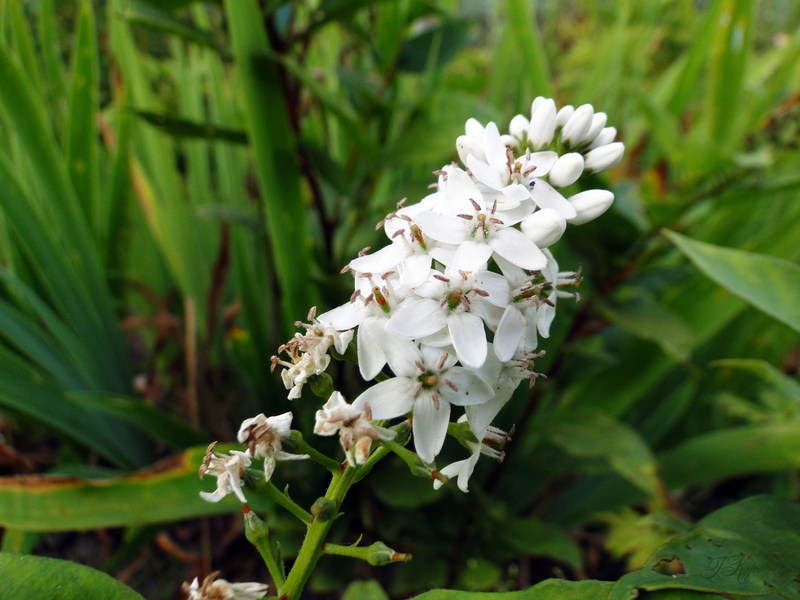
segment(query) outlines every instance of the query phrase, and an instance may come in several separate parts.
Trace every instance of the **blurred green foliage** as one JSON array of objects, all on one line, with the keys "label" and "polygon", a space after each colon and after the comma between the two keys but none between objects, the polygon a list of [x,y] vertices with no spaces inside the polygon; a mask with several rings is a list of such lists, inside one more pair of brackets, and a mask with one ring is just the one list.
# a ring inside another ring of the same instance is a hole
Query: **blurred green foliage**
[{"label": "blurred green foliage", "polygon": [[[189,481],[197,466],[185,460],[212,439],[229,440],[242,417],[295,409],[301,427],[318,407],[309,398],[290,404],[268,361],[312,304],[328,309],[348,299],[352,282],[337,271],[362,248],[382,243],[372,226],[404,196],[416,202],[434,179],[430,172],[455,158],[454,141],[469,116],[504,124],[540,94],[606,111],[627,147],[625,160],[604,183],[617,194],[613,209],[596,222],[570,230],[554,252],[564,268],[583,267],[583,302],[560,310],[540,368],[549,378],[520,391],[500,419],[517,432],[503,464],[480,464],[468,495],[412,478],[403,464],[387,461],[363,484],[334,533],[350,544],[361,533],[415,554],[413,562],[374,574],[393,598],[440,587],[501,591],[523,588],[550,577],[617,579],[626,560],[637,569],[663,540],[686,534],[692,522],[727,504],[734,520],[750,518],[735,502],[760,492],[795,501],[800,494],[799,323],[800,187],[797,156],[800,125],[800,5],[790,0],[598,0],[480,1],[366,0],[176,2],[39,0],[0,3],[0,365],[0,515],[4,550],[36,551],[43,522],[50,531],[133,525],[106,567],[113,571],[179,520],[205,514]],[[176,567],[132,579],[151,598],[169,598],[189,574]],[[356,576],[340,558],[330,558],[311,582],[315,593],[339,593]],[[311,503],[323,480],[312,467],[278,469],[299,500]],[[236,565],[236,554],[249,551],[229,541],[195,562]],[[130,473],[171,455],[171,465],[135,475],[138,503],[115,509],[130,491]],[[283,555],[291,556],[297,528],[279,515],[270,515],[272,531],[288,533]],[[799,598],[796,582],[777,572],[775,594]],[[346,396],[356,392],[345,365],[333,377]],[[610,584],[584,582],[586,598],[611,593]],[[46,472],[70,478],[26,484],[25,474]],[[170,497],[170,510],[153,512],[147,501]],[[710,588],[708,592],[749,594],[751,589]],[[787,551],[799,552],[797,538],[785,540]],[[214,509],[237,511],[235,501]],[[758,511],[779,511],[767,501]]]}]

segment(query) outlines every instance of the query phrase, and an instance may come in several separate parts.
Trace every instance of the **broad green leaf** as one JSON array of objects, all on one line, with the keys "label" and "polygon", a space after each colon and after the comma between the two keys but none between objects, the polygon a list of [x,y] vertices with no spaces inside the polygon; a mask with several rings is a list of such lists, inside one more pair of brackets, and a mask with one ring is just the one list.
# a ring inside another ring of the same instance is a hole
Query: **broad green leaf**
[{"label": "broad green leaf", "polygon": [[401,47],[397,56],[397,68],[410,72],[418,73],[430,68],[440,68],[456,54],[467,41],[470,35],[470,27],[471,21],[466,19],[446,19],[435,27],[415,36],[407,38]]},{"label": "broad green leaf", "polygon": [[730,477],[751,474],[795,470],[800,462],[800,423],[735,427],[709,433],[692,438],[659,455],[660,471],[668,488],[709,483]]},{"label": "broad green leaf", "polygon": [[766,496],[754,496],[722,508],[699,521],[693,530],[670,541],[653,554],[642,569],[623,576],[616,584],[608,600],[629,600],[634,589],[648,590],[679,589],[728,594],[738,594],[746,597],[771,595],[792,599],[800,599],[800,578],[798,574],[796,558],[800,549],[800,505],[781,498]]},{"label": "broad green leaf", "polygon": [[[198,471],[206,451],[206,447],[197,447],[162,461],[149,468],[124,477],[87,480],[61,476],[25,476],[0,478],[0,526],[17,528],[29,531],[62,531],[166,523],[195,517],[235,512],[241,510],[241,504],[231,495],[217,503],[208,503],[199,496],[200,490],[213,491],[214,480],[199,481]],[[256,511],[272,510],[268,503],[252,492],[248,496],[249,504]]]},{"label": "broad green leaf", "polygon": [[107,574],[89,567],[66,560],[1,552],[0,557],[0,579],[3,583],[3,598],[10,600],[25,600],[37,598],[51,598],[61,600],[84,600],[88,598],[102,598],[106,600],[144,600],[140,594]]},{"label": "broad green leaf", "polygon": [[378,581],[373,580],[355,581],[348,585],[343,594],[340,600],[389,600],[389,597],[383,589]]},{"label": "broad green leaf", "polygon": [[518,552],[533,556],[544,556],[565,563],[574,568],[580,568],[582,561],[580,550],[574,540],[560,527],[537,519],[530,518],[505,520],[498,530],[498,536],[506,544]]},{"label": "broad green leaf", "polygon": [[613,587],[614,583],[593,580],[571,581],[556,579],[548,579],[526,590],[511,592],[468,592],[452,590],[434,590],[415,596],[411,600],[567,600],[605,600]]},{"label": "broad green leaf", "polygon": [[652,299],[645,297],[638,302],[608,308],[606,312],[620,328],[626,330],[643,339],[649,339],[661,347],[664,351],[680,361],[685,361],[689,358],[694,342],[693,333],[685,321],[674,311],[658,304]]},{"label": "broad green leaf", "polygon": [[800,332],[800,266],[781,259],[713,245],[696,241],[671,231],[664,230],[664,234],[704,273],[723,287],[796,330]]},{"label": "broad green leaf", "polygon": [[649,448],[635,431],[597,411],[587,410],[568,411],[562,416],[564,420],[548,425],[546,435],[557,445],[573,456],[583,458],[600,459],[608,463],[609,467],[648,494],[654,494],[659,486],[656,470],[655,460]]}]

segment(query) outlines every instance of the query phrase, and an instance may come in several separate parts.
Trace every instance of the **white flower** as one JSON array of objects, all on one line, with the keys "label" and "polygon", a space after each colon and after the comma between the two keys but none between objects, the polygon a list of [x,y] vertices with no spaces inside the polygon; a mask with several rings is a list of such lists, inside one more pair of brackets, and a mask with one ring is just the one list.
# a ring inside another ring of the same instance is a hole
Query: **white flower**
[{"label": "white flower", "polygon": [[184,592],[188,593],[188,600],[258,600],[264,597],[269,589],[268,585],[254,582],[242,583],[231,583],[223,579],[216,579],[220,572],[214,572],[207,576],[200,585],[198,578],[195,578],[191,584],[184,583],[182,587]]},{"label": "white flower", "polygon": [[442,448],[446,435],[450,414],[450,404],[465,406],[489,401],[493,394],[492,387],[473,370],[457,366],[455,357],[444,349],[425,346],[419,347],[415,343],[397,340],[388,353],[389,364],[396,376],[370,387],[352,403],[361,411],[368,405],[374,419],[381,420],[394,418],[413,412],[412,428],[417,453],[424,462],[431,463]]},{"label": "white flower", "polygon": [[492,307],[504,307],[508,300],[508,283],[502,275],[483,270],[474,272],[457,271],[448,267],[443,274],[437,273],[417,289],[418,295],[409,297],[398,306],[387,323],[386,332],[401,338],[421,340],[437,333],[446,327],[449,335],[448,342],[452,343],[459,361],[466,366],[476,368],[482,365],[487,355],[484,321],[495,322]]},{"label": "white flower", "polygon": [[536,269],[544,266],[544,260],[538,247],[513,226],[533,210],[527,209],[517,215],[499,213],[495,204],[487,205],[481,193],[464,172],[459,169],[453,169],[449,174],[447,184],[449,190],[457,181],[464,189],[461,196],[464,200],[456,213],[445,214],[425,210],[416,216],[416,220],[428,236],[442,243],[456,245],[457,249],[450,263],[456,269],[467,271],[478,270],[494,254],[501,255],[524,268]]},{"label": "white flower", "polygon": [[200,492],[200,497],[209,502],[216,503],[232,492],[243,504],[247,502],[242,490],[244,470],[251,465],[251,457],[248,452],[231,451],[230,455],[222,454],[218,455],[213,453],[213,449],[217,442],[209,444],[203,463],[200,468],[200,476],[201,480],[205,475],[211,475],[217,478],[217,489],[213,492]]},{"label": "white flower", "polygon": [[368,458],[372,442],[379,439],[387,441],[396,436],[394,432],[385,428],[373,425],[370,421],[372,417],[369,405],[358,408],[347,403],[340,392],[334,391],[327,402],[315,415],[316,419],[314,430],[315,434],[326,436],[334,435],[338,432],[348,463],[352,466],[364,464]]},{"label": "white flower", "polygon": [[292,412],[287,412],[280,415],[267,418],[264,414],[260,414],[255,417],[247,419],[241,423],[237,438],[240,443],[248,443],[250,456],[264,459],[264,471],[266,479],[270,479],[274,471],[276,460],[300,460],[309,458],[309,455],[296,455],[282,451],[282,442],[290,436],[291,430]]}]

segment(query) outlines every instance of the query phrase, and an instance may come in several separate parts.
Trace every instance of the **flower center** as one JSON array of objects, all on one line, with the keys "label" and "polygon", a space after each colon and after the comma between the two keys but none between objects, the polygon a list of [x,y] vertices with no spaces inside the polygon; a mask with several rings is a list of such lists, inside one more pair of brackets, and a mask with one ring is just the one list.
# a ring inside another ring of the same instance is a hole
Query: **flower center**
[{"label": "flower center", "polygon": [[431,389],[437,387],[438,383],[438,377],[435,373],[425,372],[419,376],[418,380],[421,384],[423,389]]}]

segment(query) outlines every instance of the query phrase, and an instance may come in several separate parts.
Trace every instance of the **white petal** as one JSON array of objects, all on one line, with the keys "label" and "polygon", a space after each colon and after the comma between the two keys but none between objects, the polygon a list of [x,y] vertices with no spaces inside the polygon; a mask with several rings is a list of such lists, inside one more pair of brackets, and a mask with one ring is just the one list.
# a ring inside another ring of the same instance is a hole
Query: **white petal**
[{"label": "white petal", "polygon": [[385,349],[385,353],[390,367],[397,376],[414,377],[418,375],[417,363],[423,360],[423,356],[416,342],[408,340],[390,340]]},{"label": "white petal", "polygon": [[369,317],[362,323],[357,332],[357,349],[359,368],[362,378],[367,381],[374,379],[386,363],[386,355],[383,349],[387,344],[387,336],[385,332],[386,318]]},{"label": "white petal", "polygon": [[463,367],[452,367],[442,377],[452,383],[455,389],[444,383],[440,384],[438,388],[439,393],[454,405],[467,406],[484,403],[490,400],[494,394],[492,387],[477,374],[474,370]]},{"label": "white petal", "polygon": [[413,427],[414,442],[417,453],[423,461],[428,464],[432,463],[444,444],[450,415],[450,404],[443,399],[439,400],[437,409],[430,394],[421,394],[414,403],[413,412]]},{"label": "white petal", "polygon": [[450,266],[455,269],[469,272],[478,270],[485,267],[484,266],[492,255],[492,249],[485,243],[472,240],[467,240],[460,243],[452,259]]},{"label": "white petal", "polygon": [[511,305],[506,308],[495,333],[493,344],[495,354],[500,361],[504,362],[510,360],[513,356],[522,338],[526,323],[525,317],[517,307]]},{"label": "white petal", "polygon": [[[449,204],[454,214],[472,209],[470,199],[474,199],[480,203],[482,201],[481,194],[471,177],[463,170],[456,167],[447,169],[446,192]],[[467,162],[471,162],[470,158]]]},{"label": "white petal", "polygon": [[397,265],[407,257],[410,251],[410,246],[404,242],[394,242],[373,253],[362,256],[352,260],[349,265],[352,270],[362,273],[383,273],[395,269]]},{"label": "white petal", "polygon": [[527,118],[522,115],[518,114],[511,119],[509,126],[509,133],[516,138],[521,140],[527,133],[529,122]]},{"label": "white petal", "polygon": [[489,245],[496,253],[521,268],[531,270],[538,270],[544,268],[546,264],[546,258],[539,248],[527,237],[520,231],[514,228],[506,228],[498,231],[489,241]]},{"label": "white petal", "polygon": [[394,311],[386,326],[386,332],[405,339],[420,338],[438,332],[446,323],[445,314],[438,301],[430,298],[424,298],[412,296],[402,301]]},{"label": "white petal", "polygon": [[466,366],[478,368],[485,362],[487,353],[486,336],[483,321],[479,316],[466,312],[452,313],[447,317],[447,323],[459,361]]},{"label": "white petal", "polygon": [[405,377],[396,377],[381,382],[367,389],[353,402],[353,406],[359,410],[363,410],[365,406],[369,405],[373,419],[378,420],[390,419],[402,416],[409,412],[414,406],[414,381]]},{"label": "white petal", "polygon": [[369,314],[369,312],[361,301],[355,301],[346,303],[322,314],[316,318],[323,323],[328,323],[340,331],[352,329],[361,323]]},{"label": "white petal", "polygon": [[466,163],[475,178],[482,183],[492,189],[499,190],[505,186],[506,182],[503,178],[502,172],[495,169],[483,161],[478,160],[473,156],[469,156]]},{"label": "white petal", "polygon": [[486,300],[491,303],[497,306],[504,307],[508,303],[509,295],[509,287],[508,280],[502,275],[488,271],[482,271],[474,275],[475,287],[488,293]]},{"label": "white petal", "polygon": [[402,287],[413,288],[423,283],[430,273],[432,258],[429,254],[411,254],[403,262],[398,265],[399,282]]},{"label": "white petal", "polygon": [[467,158],[471,155],[475,155],[479,158],[483,158],[483,151],[478,141],[466,135],[456,137],[456,146],[457,152],[462,163],[466,165]]},{"label": "white petal", "polygon": [[534,177],[541,177],[547,174],[557,160],[559,156],[555,151],[541,151],[533,153],[529,156],[520,156],[517,160],[523,163],[525,171],[531,167],[536,167],[531,174]]},{"label": "white petal", "polygon": [[484,128],[482,124],[474,118],[469,118],[465,125],[465,132],[469,137],[473,137],[478,139],[482,139]]},{"label": "white petal", "polygon": [[427,236],[441,242],[453,244],[457,244],[467,238],[468,234],[467,224],[465,220],[459,217],[430,212],[422,212],[416,216],[416,221],[423,233]]},{"label": "white petal", "polygon": [[503,172],[507,167],[506,145],[502,142],[497,126],[494,122],[490,122],[486,126],[483,137],[485,154],[488,164],[494,169],[499,172]]},{"label": "white petal", "polygon": [[574,207],[556,190],[546,182],[542,180],[536,180],[535,184],[531,192],[531,197],[539,208],[551,208],[557,211],[564,219],[568,220],[576,216]]}]

